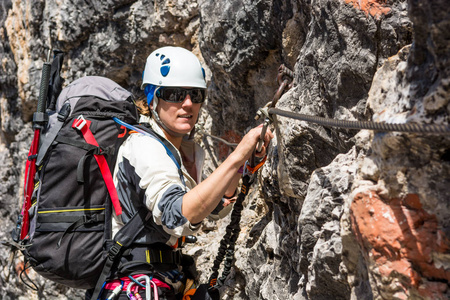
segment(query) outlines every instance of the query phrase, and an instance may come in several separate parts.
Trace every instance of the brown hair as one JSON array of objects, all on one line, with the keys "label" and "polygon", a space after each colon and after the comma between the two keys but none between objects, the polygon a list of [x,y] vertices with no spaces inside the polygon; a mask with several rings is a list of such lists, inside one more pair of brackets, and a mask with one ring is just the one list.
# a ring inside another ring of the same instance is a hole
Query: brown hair
[{"label": "brown hair", "polygon": [[143,96],[134,101],[135,105],[136,106],[138,111],[141,115],[150,116],[151,116],[151,112],[149,107],[147,103],[147,99],[146,96]]}]

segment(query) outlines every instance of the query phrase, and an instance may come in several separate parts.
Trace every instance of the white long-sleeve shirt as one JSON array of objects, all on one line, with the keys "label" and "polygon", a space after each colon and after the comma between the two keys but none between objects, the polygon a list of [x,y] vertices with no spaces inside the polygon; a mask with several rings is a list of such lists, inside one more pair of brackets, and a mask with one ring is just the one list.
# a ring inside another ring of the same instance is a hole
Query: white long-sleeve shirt
[{"label": "white long-sleeve shirt", "polygon": [[[152,213],[152,217],[139,237],[137,242],[143,244],[164,243],[170,246],[176,245],[179,237],[193,234],[199,229],[201,224],[192,224],[183,216],[181,208],[184,194],[197,185],[183,165],[181,169],[185,180],[185,186],[179,175],[178,169],[172,158],[168,155],[164,146],[157,140],[141,133],[132,133],[119,149],[114,174],[114,181],[123,210],[122,218],[118,218],[113,212],[113,236],[137,210],[132,201],[137,201],[144,204]],[[203,149],[192,140],[184,138],[181,147],[184,155],[194,159],[198,177],[201,181],[205,155]],[[152,118],[141,117],[140,123],[149,123],[155,132],[164,137],[164,133]],[[221,201],[212,214],[216,217],[219,213],[221,217],[230,211],[231,205],[224,208]]]}]

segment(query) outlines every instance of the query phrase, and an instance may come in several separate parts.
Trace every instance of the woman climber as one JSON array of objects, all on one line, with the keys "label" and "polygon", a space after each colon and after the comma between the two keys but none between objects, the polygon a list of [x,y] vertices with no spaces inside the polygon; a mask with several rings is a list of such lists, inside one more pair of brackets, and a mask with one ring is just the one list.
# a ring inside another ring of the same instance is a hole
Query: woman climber
[{"label": "woman climber", "polygon": [[[116,297],[115,299],[143,298],[151,292],[155,299],[210,299],[205,289],[196,289],[198,285],[195,264],[192,258],[180,252],[183,242],[198,231],[203,220],[209,216],[216,219],[225,216],[231,209],[244,163],[251,157],[261,135],[261,127],[254,128],[246,134],[236,148],[228,157],[210,176],[203,180],[202,171],[204,152],[193,140],[191,133],[197,121],[202,104],[206,97],[205,72],[196,56],[188,50],[177,47],[164,47],[154,51],[148,56],[143,75],[143,88],[147,99],[136,103],[141,114],[140,124],[152,129],[168,146],[154,138],[141,133],[133,133],[120,147],[114,173],[114,180],[124,212],[125,220],[114,215],[112,227],[114,235],[126,221],[126,217],[134,214],[137,207],[144,205],[151,214],[145,228],[131,248],[124,253],[121,263],[124,268],[115,271],[114,280],[107,282],[104,287],[100,299]],[[258,156],[264,156],[268,144],[274,135],[268,130],[264,137],[264,145]],[[182,165],[178,168],[172,157],[181,157]]]}]

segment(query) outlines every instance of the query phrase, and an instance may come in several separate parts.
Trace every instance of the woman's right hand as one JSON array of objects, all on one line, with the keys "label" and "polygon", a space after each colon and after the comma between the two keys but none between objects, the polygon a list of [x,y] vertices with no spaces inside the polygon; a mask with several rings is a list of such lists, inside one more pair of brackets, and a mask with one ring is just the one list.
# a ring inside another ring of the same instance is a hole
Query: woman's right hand
[{"label": "woman's right hand", "polygon": [[[259,125],[251,130],[245,135],[232,154],[239,160],[241,165],[250,158],[257,145],[261,135],[263,129],[263,125]],[[274,136],[270,129],[267,129],[264,138],[264,143],[261,149],[261,151],[256,153],[256,156],[260,157],[264,157],[266,155],[266,151],[267,147],[271,140]]]},{"label": "woman's right hand", "polygon": [[[262,125],[249,131],[243,138],[236,148],[222,164],[207,178],[183,196],[182,212],[185,217],[193,224],[199,223],[213,211],[226,192],[229,194],[235,191],[241,174],[237,172],[251,156],[257,145],[263,128]],[[270,140],[274,137],[271,131],[267,130],[264,137],[264,145],[258,156],[264,156]]]}]

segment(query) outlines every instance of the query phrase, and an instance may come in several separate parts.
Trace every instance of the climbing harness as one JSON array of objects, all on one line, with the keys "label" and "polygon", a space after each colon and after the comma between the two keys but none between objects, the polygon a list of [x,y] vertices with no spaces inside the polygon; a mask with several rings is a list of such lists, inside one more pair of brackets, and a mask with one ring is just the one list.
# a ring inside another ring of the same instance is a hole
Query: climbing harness
[{"label": "climbing harness", "polygon": [[140,294],[144,288],[145,292],[145,300],[159,300],[158,287],[158,283],[163,286],[166,284],[160,282],[159,280],[147,275],[135,275],[133,276],[123,277],[104,285],[104,289],[111,291],[108,295],[107,300],[115,300],[123,291],[129,299],[132,300],[144,300]]}]

